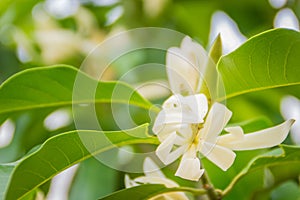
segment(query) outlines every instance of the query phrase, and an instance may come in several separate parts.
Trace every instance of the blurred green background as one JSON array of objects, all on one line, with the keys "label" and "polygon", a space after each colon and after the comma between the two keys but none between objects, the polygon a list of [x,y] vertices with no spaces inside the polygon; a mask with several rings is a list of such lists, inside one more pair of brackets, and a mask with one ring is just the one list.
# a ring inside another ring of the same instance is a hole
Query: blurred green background
[{"label": "blurred green background", "polygon": [[[116,34],[133,28],[146,27],[160,27],[175,30],[190,36],[208,49],[217,34],[221,33],[224,54],[230,53],[248,38],[263,31],[279,27],[284,27],[299,30],[300,6],[300,1],[296,0],[172,0],[49,0],[42,1],[29,0],[0,0],[0,83],[15,73],[25,69],[62,63],[72,65],[79,68],[84,60],[95,47],[106,39]],[[9,142],[0,144],[0,163],[16,161],[51,136],[66,131],[74,129],[70,108],[56,111],[56,119],[48,119],[53,110],[40,112],[36,110],[29,113],[11,116],[10,122],[5,125],[14,131]],[[95,199],[123,187],[123,174],[107,167],[93,159],[89,159],[78,166],[72,187],[66,186],[60,188],[67,188],[71,199]],[[290,94],[300,98],[299,86],[260,92],[240,96],[227,101],[228,108],[239,114],[233,115],[232,123],[236,123],[256,117],[264,117],[269,124],[282,122],[283,118],[280,112],[280,102],[283,96]],[[129,54],[120,60],[113,63],[106,72],[104,79],[109,80],[118,79],[131,68],[140,64],[150,62],[165,64],[165,52],[148,51]],[[102,105],[97,108],[103,129],[108,130],[117,130],[118,128],[109,114],[109,106]],[[289,194],[300,195],[295,182],[287,182],[272,193],[272,199],[284,199],[283,192],[287,186],[290,190]],[[162,91],[155,94],[145,91],[146,95],[155,103],[160,103],[169,94]],[[136,84],[145,81],[144,72],[138,72],[127,79],[129,83]],[[139,124],[149,120],[148,116],[142,111],[134,111]],[[99,67],[101,61],[97,57],[89,59],[88,65],[91,69]],[[162,79],[167,77],[163,74],[151,74],[147,76]],[[49,189],[49,183],[40,189],[46,193]],[[55,121],[63,122],[61,126],[49,125]],[[87,73],[93,75],[93,69]],[[294,143],[290,139],[285,143]],[[57,198],[49,196],[49,200]],[[1,123],[5,120],[0,118]]]}]

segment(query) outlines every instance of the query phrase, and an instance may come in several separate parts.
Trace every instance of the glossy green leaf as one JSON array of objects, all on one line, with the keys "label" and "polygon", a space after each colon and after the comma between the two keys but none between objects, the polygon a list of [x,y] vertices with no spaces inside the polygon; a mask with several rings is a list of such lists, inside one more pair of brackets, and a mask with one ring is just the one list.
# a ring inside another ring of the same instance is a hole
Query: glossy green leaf
[{"label": "glossy green leaf", "polygon": [[148,125],[143,125],[136,128],[128,130],[103,132],[99,131],[74,131],[65,133],[52,137],[43,144],[39,150],[24,159],[18,164],[13,172],[6,195],[6,199],[17,199],[25,196],[33,190],[47,181],[63,170],[92,156],[116,147],[131,144],[143,143],[152,144],[157,144],[158,140],[156,138],[147,136]]},{"label": "glossy green leaf", "polygon": [[280,145],[281,149],[276,149],[263,155],[261,155],[252,160],[247,167],[243,170],[234,178],[230,184],[224,191],[225,197],[224,199],[250,199],[251,195],[258,191],[272,188],[279,184],[288,180],[293,179],[298,177],[300,173],[300,147],[296,146]]},{"label": "glossy green leaf", "polygon": [[224,100],[224,99],[251,92],[273,88],[300,84],[300,80],[299,73],[300,75],[299,61],[298,59],[300,51],[300,33],[294,30],[282,29],[274,29],[255,36],[250,39],[240,47],[231,53],[221,58],[220,62],[218,64],[218,70],[220,73],[226,92],[226,97],[222,96],[219,100]]},{"label": "glossy green leaf", "polygon": [[185,187],[168,188],[163,185],[151,184],[144,184],[146,185],[142,185],[126,189],[121,190],[114,193],[105,197],[101,198],[101,200],[115,200],[124,199],[124,197],[130,197],[131,200],[147,200],[150,198],[160,194],[171,192],[175,192],[179,191],[184,192],[189,192],[195,195],[202,195],[206,193],[206,191],[202,189],[197,189]]},{"label": "glossy green leaf", "polygon": [[[11,77],[0,86],[0,117],[20,111],[24,111],[41,108],[68,106],[75,104],[90,103],[124,103],[133,105],[148,109],[153,105],[150,102],[146,100],[136,92],[129,86],[123,83],[117,82],[98,82],[83,73],[72,67],[64,65],[59,65],[57,66],[43,67],[26,70]],[[79,79],[80,83],[76,83]],[[76,87],[74,90],[74,84]]]}]

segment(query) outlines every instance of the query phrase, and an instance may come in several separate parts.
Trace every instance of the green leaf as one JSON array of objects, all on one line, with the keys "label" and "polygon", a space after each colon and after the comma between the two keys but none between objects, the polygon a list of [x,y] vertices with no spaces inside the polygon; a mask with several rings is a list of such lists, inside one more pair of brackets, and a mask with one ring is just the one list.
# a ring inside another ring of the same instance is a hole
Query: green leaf
[{"label": "green leaf", "polygon": [[150,198],[160,194],[172,192],[188,192],[192,193],[196,195],[201,195],[206,194],[206,191],[201,189],[197,189],[185,187],[168,188],[163,185],[151,184],[144,184],[146,185],[142,185],[126,189],[121,190],[114,193],[105,197],[101,198],[101,200],[113,200],[124,199],[124,197],[130,197],[131,200],[147,200]]},{"label": "green leaf", "polygon": [[105,132],[97,131],[74,131],[65,133],[52,137],[43,144],[39,150],[24,159],[18,164],[13,172],[6,195],[6,199],[15,199],[22,198],[42,184],[49,180],[57,174],[65,169],[90,157],[113,148],[125,145],[141,143],[154,144],[158,144],[158,140],[154,137],[150,137],[147,133],[148,125],[146,124],[133,129],[118,131],[109,131]]},{"label": "green leaf", "polygon": [[[230,184],[224,191],[225,197],[224,199],[249,199],[253,193],[261,190],[265,190],[277,186],[277,185],[290,179],[293,179],[298,177],[300,173],[300,146],[295,146],[281,145],[279,149],[276,149],[263,155],[257,157],[250,162],[248,166],[235,177]],[[269,180],[271,176],[272,181]]]},{"label": "green leaf", "polygon": [[39,108],[52,108],[65,106],[69,106],[74,104],[93,103],[123,103],[137,106],[148,109],[153,105],[137,93],[129,86],[120,82],[98,82],[73,67],[64,65],[58,65],[56,66],[44,67],[29,69],[19,73],[11,77],[0,86],[0,118],[20,111],[26,111]]},{"label": "green leaf", "polygon": [[263,200],[267,199],[278,200],[287,200],[285,199],[292,200],[299,200],[300,198],[300,189],[298,184],[294,180],[290,180],[281,184],[275,188],[271,188],[260,190],[251,195],[251,198],[257,200]]},{"label": "green leaf", "polygon": [[273,88],[300,84],[300,80],[299,73],[300,75],[299,60],[298,60],[300,49],[300,33],[294,30],[282,29],[275,29],[260,34],[253,37],[233,52],[221,58],[218,64],[218,70],[222,79],[226,92],[226,96],[222,96],[217,100],[219,101],[239,95],[251,92]]},{"label": "green leaf", "polygon": [[0,199],[4,199],[4,194],[7,188],[8,182],[12,172],[15,166],[14,164],[4,164],[0,165]]}]

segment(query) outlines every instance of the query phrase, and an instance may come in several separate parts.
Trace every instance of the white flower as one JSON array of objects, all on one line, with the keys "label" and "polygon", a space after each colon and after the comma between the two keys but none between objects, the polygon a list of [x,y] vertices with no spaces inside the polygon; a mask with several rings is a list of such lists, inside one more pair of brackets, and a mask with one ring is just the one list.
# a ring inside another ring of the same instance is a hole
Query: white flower
[{"label": "white flower", "polygon": [[166,60],[167,73],[169,81],[170,87],[173,93],[187,95],[195,94],[198,93],[202,84],[201,77],[205,71],[208,60],[209,60],[205,50],[199,44],[192,41],[190,37],[185,37],[182,41],[180,48],[175,47],[169,48],[167,53]]},{"label": "white flower", "polygon": [[289,119],[292,118],[297,120],[291,129],[291,138],[295,143],[296,144],[300,145],[300,100],[293,96],[285,96],[281,101],[281,112],[282,114],[285,119]]},{"label": "white flower", "polygon": [[[242,128],[238,126],[225,128],[226,125],[231,118],[232,112],[223,105],[219,103],[214,103],[209,112],[204,123],[200,123],[198,124],[185,122],[181,124],[179,123],[174,123],[167,118],[163,122],[157,123],[161,126],[165,125],[161,132],[156,132],[161,142],[156,151],[157,156],[159,157],[164,164],[169,164],[182,156],[181,162],[175,175],[187,179],[196,181],[200,178],[204,171],[205,170],[200,169],[200,161],[197,155],[199,153],[206,157],[223,170],[227,170],[233,163],[235,158],[235,153],[231,150],[248,150],[271,147],[279,144],[284,141],[294,120],[288,120],[281,124],[274,127],[252,133],[244,134]],[[220,136],[220,134],[224,128],[229,133]],[[206,108],[208,104],[204,104],[203,107]],[[158,126],[154,126],[154,130],[156,130]],[[201,107],[200,103],[197,107]],[[163,109],[161,113],[165,112]]]},{"label": "white flower", "polygon": [[[143,184],[162,184],[169,188],[175,187],[179,187],[179,185],[175,182],[165,177],[163,173],[159,170],[158,166],[149,158],[147,157],[144,162],[143,167],[144,172],[145,176],[138,177],[132,180],[130,178],[128,175],[125,175],[125,187],[128,188],[134,187]],[[161,199],[170,200],[174,199],[179,200],[188,200],[189,198],[182,192],[172,192],[164,194],[163,194],[150,198],[152,200],[156,200]]]},{"label": "white flower", "polygon": [[[165,165],[169,164],[182,156],[180,163],[175,175],[189,180],[198,181],[204,172],[198,157],[199,153],[206,157],[223,170],[227,170],[233,163],[236,155],[232,150],[247,150],[272,147],[281,143],[285,139],[294,120],[288,120],[281,124],[274,127],[252,133],[244,134],[242,128],[238,126],[225,128],[233,113],[227,107],[219,103],[214,103],[211,107],[208,114],[208,102],[205,94],[197,94],[199,90],[200,75],[193,64],[198,65],[198,69],[204,69],[207,62],[207,57],[203,56],[204,61],[195,55],[200,52],[201,46],[193,42],[189,38],[185,38],[181,45],[181,49],[176,48],[172,48],[168,51],[167,58],[167,71],[171,88],[175,94],[165,101],[160,112],[157,117],[153,127],[153,131],[158,137],[161,143],[156,150],[156,154]],[[229,133],[220,136],[223,129]],[[178,56],[172,56],[170,52],[177,52]],[[181,53],[183,56],[183,62],[178,58]]]}]

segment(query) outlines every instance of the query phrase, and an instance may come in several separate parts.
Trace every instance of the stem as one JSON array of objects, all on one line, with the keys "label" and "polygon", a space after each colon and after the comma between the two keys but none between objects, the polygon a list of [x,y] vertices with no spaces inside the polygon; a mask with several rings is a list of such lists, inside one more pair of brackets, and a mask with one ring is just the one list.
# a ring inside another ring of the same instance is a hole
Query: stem
[{"label": "stem", "polygon": [[210,200],[219,200],[221,199],[221,195],[220,192],[217,192],[211,183],[206,173],[205,171],[201,178],[202,184],[203,184],[203,188],[207,191],[207,194]]},{"label": "stem", "polygon": [[174,191],[178,191],[189,192],[195,195],[203,195],[207,194],[207,191],[204,189],[200,189],[185,187],[182,187],[178,188],[174,188]]}]

